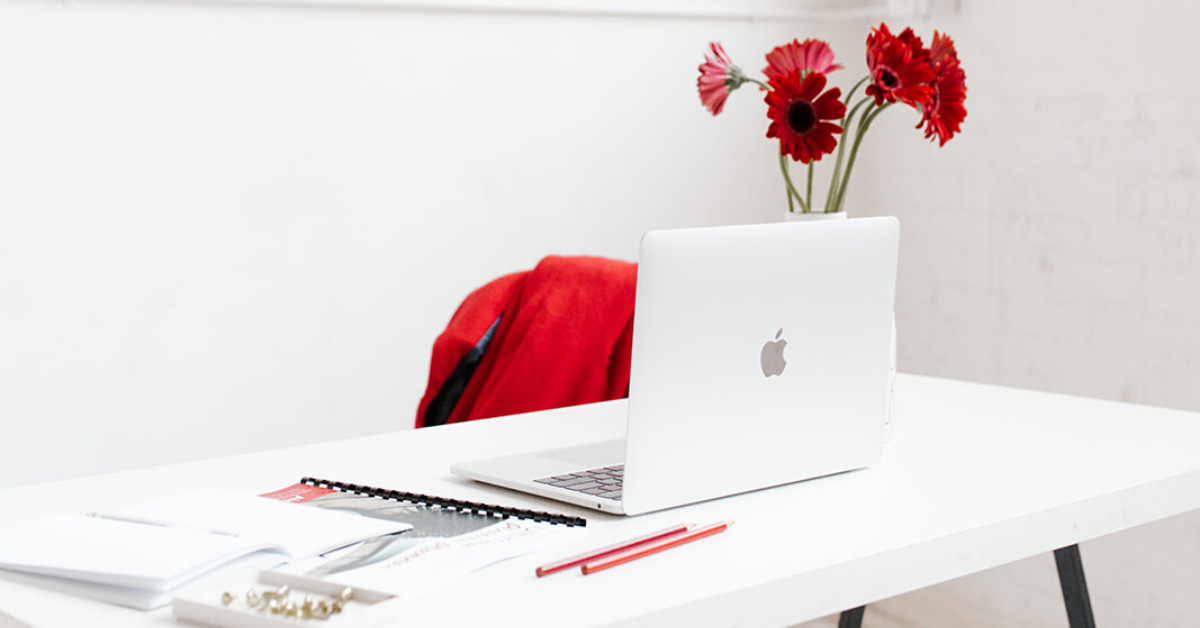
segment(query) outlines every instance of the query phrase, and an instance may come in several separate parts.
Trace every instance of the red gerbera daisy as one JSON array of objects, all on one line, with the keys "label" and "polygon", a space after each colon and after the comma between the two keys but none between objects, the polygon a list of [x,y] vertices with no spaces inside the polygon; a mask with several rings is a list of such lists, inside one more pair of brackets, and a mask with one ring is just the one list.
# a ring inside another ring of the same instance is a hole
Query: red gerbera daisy
[{"label": "red gerbera daisy", "polygon": [[929,60],[929,52],[925,50],[920,39],[908,27],[897,37],[883,23],[868,36],[866,60],[872,83],[866,89],[866,94],[874,96],[876,105],[881,105],[885,101],[893,103],[899,100],[915,108],[932,99],[933,91],[929,84],[934,79],[934,72]]},{"label": "red gerbera daisy", "polygon": [[806,164],[834,151],[837,145],[834,135],[844,132],[842,127],[825,120],[839,120],[845,115],[846,107],[840,100],[841,92],[839,88],[833,88],[823,93],[827,80],[824,74],[817,72],[804,73],[800,70],[793,70],[785,74],[772,76],[769,80],[770,90],[765,99],[771,121],[766,137],[780,139],[780,155],[790,155],[793,160]]},{"label": "red gerbera daisy", "polygon": [[706,54],[706,62],[699,66],[700,75],[697,81],[698,92],[703,105],[715,116],[721,112],[730,92],[741,86],[747,80],[740,69],[734,65],[719,43],[713,41],[710,45],[711,52]]},{"label": "red gerbera daisy", "polygon": [[965,83],[965,73],[961,68],[952,39],[935,31],[930,51],[930,60],[934,68],[935,76],[932,82],[933,94],[930,102],[919,107],[922,118],[917,128],[925,127],[925,137],[932,140],[936,136],[941,147],[960,130],[960,126],[967,113],[964,106],[966,88]]},{"label": "red gerbera daisy", "polygon": [[947,35],[943,35],[935,30],[930,49],[929,50],[929,59],[935,68],[940,64],[949,61],[958,61],[956,50],[953,40]]},{"label": "red gerbera daisy", "polygon": [[842,65],[834,63],[834,53],[826,42],[814,39],[807,39],[802,43],[797,40],[782,46],[778,46],[765,56],[769,64],[763,71],[768,78],[778,75],[782,75],[795,70],[800,70],[803,74],[809,71],[815,71],[824,74],[839,69],[843,69]]}]

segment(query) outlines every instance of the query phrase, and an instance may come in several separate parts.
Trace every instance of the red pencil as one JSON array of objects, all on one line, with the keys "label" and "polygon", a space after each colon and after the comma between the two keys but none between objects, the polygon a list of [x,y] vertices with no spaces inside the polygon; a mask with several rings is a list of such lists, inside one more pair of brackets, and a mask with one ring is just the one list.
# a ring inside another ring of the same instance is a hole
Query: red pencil
[{"label": "red pencil", "polygon": [[634,548],[644,544],[687,532],[690,527],[684,524],[680,524],[662,530],[595,550],[538,567],[536,571],[537,576],[541,577],[583,564],[589,561]]},{"label": "red pencil", "polygon": [[685,533],[663,538],[655,542],[643,544],[621,553],[607,557],[585,562],[581,568],[583,574],[590,574],[693,541],[724,531],[728,526],[730,522],[719,522],[700,528],[692,529]]}]

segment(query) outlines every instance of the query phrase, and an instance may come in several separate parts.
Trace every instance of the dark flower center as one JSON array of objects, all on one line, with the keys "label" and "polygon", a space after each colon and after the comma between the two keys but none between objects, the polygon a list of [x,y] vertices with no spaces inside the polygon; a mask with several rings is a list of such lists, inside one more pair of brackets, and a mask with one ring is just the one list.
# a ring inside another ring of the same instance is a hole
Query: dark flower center
[{"label": "dark flower center", "polygon": [[789,104],[786,113],[786,117],[789,128],[795,133],[802,135],[811,131],[815,126],[817,121],[817,117],[812,104],[803,100],[796,100]]},{"label": "dark flower center", "polygon": [[900,81],[898,75],[889,68],[885,67],[881,67],[877,69],[876,78],[876,83],[889,90],[894,90],[900,86]]}]

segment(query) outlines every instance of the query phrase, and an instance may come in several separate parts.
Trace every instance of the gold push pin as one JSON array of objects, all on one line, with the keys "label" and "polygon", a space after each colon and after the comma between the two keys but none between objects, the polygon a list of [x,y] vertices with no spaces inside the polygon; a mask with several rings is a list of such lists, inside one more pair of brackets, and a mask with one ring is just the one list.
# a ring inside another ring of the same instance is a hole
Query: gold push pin
[{"label": "gold push pin", "polygon": [[228,605],[233,602],[234,596],[230,592],[226,591],[221,594],[221,601],[223,605]]}]

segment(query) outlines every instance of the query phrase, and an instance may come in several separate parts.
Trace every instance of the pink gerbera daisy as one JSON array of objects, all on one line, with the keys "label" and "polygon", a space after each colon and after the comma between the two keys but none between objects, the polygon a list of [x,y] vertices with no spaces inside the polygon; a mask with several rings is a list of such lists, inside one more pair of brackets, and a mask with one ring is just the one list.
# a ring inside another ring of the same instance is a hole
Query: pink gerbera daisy
[{"label": "pink gerbera daisy", "polygon": [[713,41],[710,45],[710,52],[706,54],[706,62],[699,66],[700,75],[697,81],[698,92],[703,105],[715,116],[721,112],[730,93],[738,88],[747,80],[739,67],[734,65],[719,43]]}]

